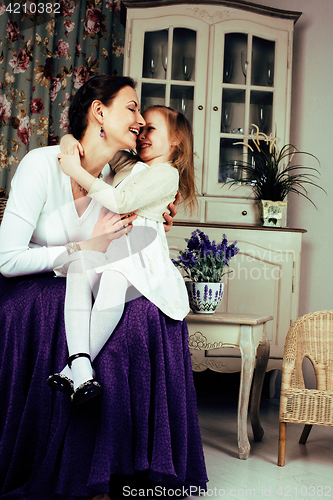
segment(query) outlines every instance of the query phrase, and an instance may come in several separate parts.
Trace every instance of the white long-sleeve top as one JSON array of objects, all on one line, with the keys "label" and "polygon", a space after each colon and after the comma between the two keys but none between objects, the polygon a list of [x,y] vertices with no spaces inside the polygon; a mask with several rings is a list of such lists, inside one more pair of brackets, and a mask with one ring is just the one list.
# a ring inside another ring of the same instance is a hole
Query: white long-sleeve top
[{"label": "white long-sleeve top", "polygon": [[74,201],[71,186],[70,178],[62,172],[57,157],[60,152],[60,146],[51,146],[30,151],[21,161],[13,178],[9,197],[0,230],[0,272],[7,277],[31,274],[52,271],[55,266],[55,262],[60,263],[65,262],[68,258],[68,254],[64,244],[73,241],[82,241],[90,238],[92,231],[100,213],[101,205],[92,199],[84,213],[79,217],[75,203],[87,198]]},{"label": "white long-sleeve top", "polygon": [[[163,313],[176,320],[182,320],[189,312],[188,296],[183,278],[170,259],[168,246],[163,224],[164,219],[162,215],[166,210],[169,203],[173,201],[178,189],[178,171],[169,164],[157,164],[151,167],[140,161],[126,167],[122,167],[113,180],[116,189],[97,179],[94,183],[89,194],[109,209],[122,213],[140,207],[136,212],[139,216],[133,223],[133,229],[128,236],[111,242],[106,254],[86,251],[82,252],[86,261],[93,265],[97,273],[102,273],[107,270],[116,271],[124,275],[137,292],[143,295],[160,309]],[[67,274],[69,264],[74,260],[81,259],[81,252],[76,252],[70,256],[66,263],[56,267],[54,271],[58,275],[63,276]]]},{"label": "white long-sleeve top", "polygon": [[160,222],[165,222],[163,214],[167,209],[168,205],[173,202],[177,194],[179,182],[179,174],[176,168],[169,163],[160,163],[150,166],[142,162],[136,164],[141,166],[141,170],[137,173],[129,177],[124,187],[118,186],[132,171],[133,165],[124,166],[115,176],[112,183],[114,187],[109,185],[99,178],[95,180],[88,194],[92,198],[113,212],[122,213],[127,213],[135,210],[137,214],[148,219]]}]

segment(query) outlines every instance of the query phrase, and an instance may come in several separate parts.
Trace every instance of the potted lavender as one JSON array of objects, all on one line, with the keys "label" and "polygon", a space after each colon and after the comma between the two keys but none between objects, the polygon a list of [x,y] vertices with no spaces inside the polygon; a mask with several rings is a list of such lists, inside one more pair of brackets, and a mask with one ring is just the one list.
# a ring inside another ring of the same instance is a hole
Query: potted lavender
[{"label": "potted lavender", "polygon": [[239,248],[236,247],[237,241],[229,245],[225,233],[221,243],[211,242],[208,236],[202,231],[198,229],[191,234],[191,238],[185,240],[187,243],[187,249],[180,251],[177,259],[172,259],[175,266],[183,269],[187,287],[191,309],[196,313],[213,313],[221,302],[223,294],[224,283],[221,283],[223,276],[231,271],[227,270],[231,258],[239,252]]}]

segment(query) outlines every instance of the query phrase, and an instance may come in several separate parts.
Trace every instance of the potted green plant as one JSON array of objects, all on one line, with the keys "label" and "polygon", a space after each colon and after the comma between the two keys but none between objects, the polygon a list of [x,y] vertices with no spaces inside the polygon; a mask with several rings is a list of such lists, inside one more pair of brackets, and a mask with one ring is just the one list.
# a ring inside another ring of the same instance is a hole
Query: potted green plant
[{"label": "potted green plant", "polygon": [[282,217],[282,213],[286,203],[285,199],[289,192],[293,192],[306,198],[315,206],[311,199],[308,197],[306,187],[310,185],[320,188],[325,192],[325,190],[314,181],[318,178],[319,171],[316,168],[292,163],[297,155],[306,155],[315,159],[319,165],[319,160],[313,154],[301,151],[291,144],[286,144],[279,150],[276,145],[277,137],[272,135],[268,136],[260,131],[257,125],[252,124],[256,131],[252,130],[248,143],[235,143],[245,145],[250,151],[250,161],[242,161],[238,162],[242,170],[242,176],[236,180],[226,181],[231,184],[241,184],[250,185],[261,209],[261,216],[264,226],[273,226],[280,227]]},{"label": "potted green plant", "polygon": [[223,294],[224,285],[221,281],[223,276],[231,271],[227,269],[229,265],[231,258],[239,252],[239,248],[236,247],[237,241],[229,245],[225,233],[221,243],[211,242],[208,236],[202,231],[198,229],[191,233],[191,238],[185,239],[187,246],[185,250],[180,251],[177,259],[172,259],[175,266],[184,270],[190,305],[193,312],[200,313],[213,313],[221,302]]}]

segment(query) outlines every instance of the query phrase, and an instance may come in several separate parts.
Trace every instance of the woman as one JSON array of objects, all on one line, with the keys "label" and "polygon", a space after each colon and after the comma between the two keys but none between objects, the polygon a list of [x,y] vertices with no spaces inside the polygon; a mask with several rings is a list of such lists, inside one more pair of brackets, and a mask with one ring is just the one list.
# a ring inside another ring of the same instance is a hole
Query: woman
[{"label": "woman", "polygon": [[[57,162],[58,146],[32,151],[23,159],[13,180],[10,196],[0,231],[0,269],[3,274],[12,278],[0,280],[0,323],[2,331],[0,337],[0,419],[0,499],[13,498],[28,500],[70,500],[114,492],[116,477],[122,476],[124,485],[134,485],[147,478],[155,484],[168,486],[193,485],[204,487],[207,480],[203,457],[185,323],[168,319],[152,304],[142,297],[127,303],[122,319],[112,337],[95,360],[95,369],[103,385],[103,395],[97,400],[86,403],[84,412],[72,407],[66,396],[57,391],[52,392],[46,384],[47,375],[62,368],[67,357],[63,316],[65,280],[43,275],[68,258],[68,254],[78,248],[105,251],[111,240],[119,235],[115,230],[128,231],[123,222],[103,212],[99,218],[100,207],[88,198],[78,185],[63,174]],[[117,149],[134,149],[137,135],[145,120],[140,116],[134,82],[129,78],[102,76],[88,81],[82,89],[79,109],[70,114],[70,130],[83,144],[85,153],[82,162],[85,169],[97,178]]]}]

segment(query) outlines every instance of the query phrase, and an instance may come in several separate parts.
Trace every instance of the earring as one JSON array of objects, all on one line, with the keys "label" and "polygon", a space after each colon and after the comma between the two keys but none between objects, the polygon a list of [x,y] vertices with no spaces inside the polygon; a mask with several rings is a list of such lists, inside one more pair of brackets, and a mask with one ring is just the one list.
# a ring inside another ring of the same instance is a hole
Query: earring
[{"label": "earring", "polygon": [[101,138],[105,137],[105,134],[102,125],[101,127],[100,130],[100,137],[103,137]]}]

